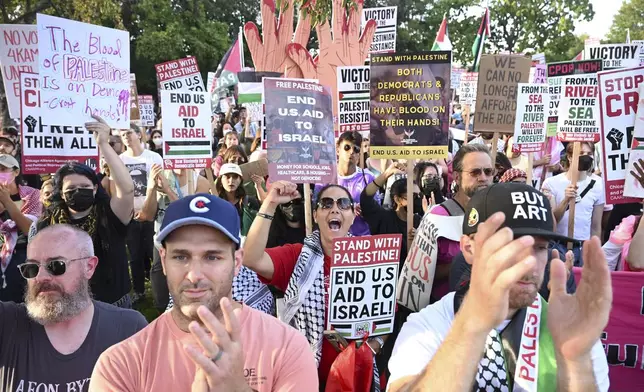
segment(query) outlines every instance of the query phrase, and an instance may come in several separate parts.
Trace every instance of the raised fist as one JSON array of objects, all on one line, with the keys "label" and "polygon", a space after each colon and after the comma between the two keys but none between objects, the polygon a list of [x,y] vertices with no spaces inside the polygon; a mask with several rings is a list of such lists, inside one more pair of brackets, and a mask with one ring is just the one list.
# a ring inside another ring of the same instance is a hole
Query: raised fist
[{"label": "raised fist", "polygon": [[613,151],[615,150],[619,150],[624,136],[624,133],[615,128],[612,128],[606,137],[611,143],[611,147]]},{"label": "raised fist", "polygon": [[37,121],[33,116],[29,115],[29,116],[25,118],[24,123],[27,125],[28,129],[27,131],[30,132],[35,132],[35,128],[37,124]]}]

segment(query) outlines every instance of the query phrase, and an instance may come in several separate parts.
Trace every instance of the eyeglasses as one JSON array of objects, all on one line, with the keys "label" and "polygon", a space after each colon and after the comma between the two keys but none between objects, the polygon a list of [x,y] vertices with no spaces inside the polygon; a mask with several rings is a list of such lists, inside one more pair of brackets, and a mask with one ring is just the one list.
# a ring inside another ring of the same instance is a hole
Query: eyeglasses
[{"label": "eyeglasses", "polygon": [[[63,275],[66,271],[67,267],[67,263],[80,260],[92,258],[90,257],[83,257],[81,258],[73,259],[69,260],[61,259],[56,259],[48,261],[44,266],[50,275],[55,276],[59,276]],[[31,260],[27,260],[25,263],[18,265],[19,270],[24,279],[32,279],[38,276],[40,269],[43,265],[35,261]]]},{"label": "eyeglasses", "polygon": [[353,146],[349,144],[345,144],[343,148],[344,148],[344,151],[350,151],[353,147],[353,152],[357,154],[360,153],[360,147],[356,146]]},{"label": "eyeglasses", "polygon": [[484,174],[488,177],[493,176],[496,170],[497,169],[491,168],[476,168],[469,171],[465,171],[474,177],[478,177],[482,174]]},{"label": "eyeglasses", "polygon": [[336,204],[340,210],[348,210],[353,208],[353,204],[352,200],[347,197],[343,197],[336,199],[329,197],[323,197],[318,201],[317,206],[324,210],[333,208],[334,204]]}]

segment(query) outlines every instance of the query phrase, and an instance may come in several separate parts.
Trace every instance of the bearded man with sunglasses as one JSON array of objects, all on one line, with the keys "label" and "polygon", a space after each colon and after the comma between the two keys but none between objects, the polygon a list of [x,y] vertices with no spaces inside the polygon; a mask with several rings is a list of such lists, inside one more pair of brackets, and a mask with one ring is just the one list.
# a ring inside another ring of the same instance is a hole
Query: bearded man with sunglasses
[{"label": "bearded man with sunglasses", "polygon": [[32,239],[27,248],[27,261],[19,266],[20,272],[27,281],[25,304],[16,304],[12,302],[0,302],[0,391],[87,391],[93,368],[101,353],[111,346],[133,335],[148,324],[140,313],[92,300],[89,288],[89,282],[99,261],[95,255],[92,240],[86,232],[69,225],[54,225],[43,229]]}]

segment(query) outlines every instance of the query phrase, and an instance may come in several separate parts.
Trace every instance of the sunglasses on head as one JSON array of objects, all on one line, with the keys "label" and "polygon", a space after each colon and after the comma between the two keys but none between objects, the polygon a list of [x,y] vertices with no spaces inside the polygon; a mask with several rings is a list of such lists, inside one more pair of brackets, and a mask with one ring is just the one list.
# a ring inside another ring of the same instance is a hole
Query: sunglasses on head
[{"label": "sunglasses on head", "polygon": [[51,260],[42,265],[35,261],[31,260],[27,260],[25,263],[18,265],[19,270],[24,279],[32,279],[38,276],[41,267],[45,267],[49,274],[53,276],[59,276],[63,275],[66,271],[67,263],[79,260],[87,259],[91,257],[81,257],[83,258],[71,259],[72,260],[58,259]]},{"label": "sunglasses on head", "polygon": [[350,151],[353,147],[353,151],[356,153],[360,153],[360,147],[356,146],[353,146],[349,144],[345,144],[343,148],[344,148],[344,151]]},{"label": "sunglasses on head", "polygon": [[476,168],[469,171],[468,172],[471,176],[476,177],[480,176],[481,174],[485,174],[485,176],[489,177],[495,174],[495,169],[493,168]]},{"label": "sunglasses on head", "polygon": [[333,208],[334,204],[336,204],[340,210],[347,210],[352,209],[353,205],[352,200],[347,197],[343,197],[336,199],[329,197],[323,197],[318,201],[317,206],[322,209],[329,209]]}]

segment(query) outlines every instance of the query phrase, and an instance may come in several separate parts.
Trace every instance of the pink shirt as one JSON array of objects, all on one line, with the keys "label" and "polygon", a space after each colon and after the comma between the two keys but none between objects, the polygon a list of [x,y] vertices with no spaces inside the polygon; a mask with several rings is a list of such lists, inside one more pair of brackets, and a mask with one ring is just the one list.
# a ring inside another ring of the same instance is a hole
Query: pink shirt
[{"label": "pink shirt", "polygon": [[[122,342],[111,347],[101,355],[93,371],[89,390],[97,392],[109,391],[130,392],[157,391],[190,391],[196,370],[196,366],[185,351],[183,345],[188,343],[200,347],[191,334],[180,330],[174,321],[170,312],[166,312],[137,334]],[[293,328],[273,317],[243,305],[239,319],[241,326],[241,338],[244,349],[244,376],[250,388],[260,392],[318,390],[318,379],[315,361],[306,339]]]},{"label": "pink shirt", "polygon": [[[454,257],[460,253],[460,246],[459,242],[454,241],[441,237],[437,239],[438,250],[437,259],[437,265],[449,265]],[[436,300],[440,299],[449,292],[449,277],[442,279],[435,279],[432,289],[432,297]],[[447,210],[441,206],[437,206],[431,210],[431,213],[442,216],[450,216]]]}]

